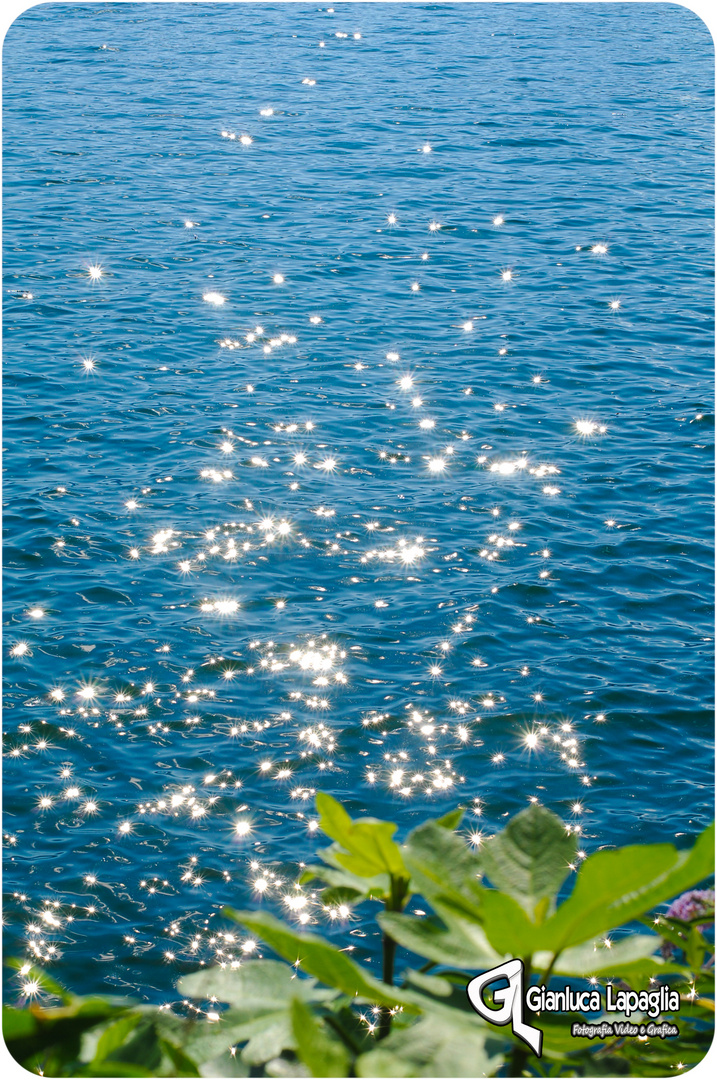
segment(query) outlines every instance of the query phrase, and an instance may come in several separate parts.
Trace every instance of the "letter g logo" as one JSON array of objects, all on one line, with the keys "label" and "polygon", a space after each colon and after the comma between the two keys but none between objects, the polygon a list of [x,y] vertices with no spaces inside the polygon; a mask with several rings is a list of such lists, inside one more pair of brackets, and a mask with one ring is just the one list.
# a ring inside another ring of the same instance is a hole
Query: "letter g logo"
[{"label": "letter g logo", "polygon": [[[514,1034],[528,1045],[538,1057],[541,1057],[543,1032],[525,1023],[523,1019],[523,981],[524,967],[521,959],[512,959],[472,979],[467,986],[467,996],[472,1007],[481,1017],[498,1026],[504,1026],[511,1022]],[[510,985],[493,990],[493,1000],[501,1006],[497,1009],[489,1007],[482,998],[485,986],[501,978],[507,979]]]}]

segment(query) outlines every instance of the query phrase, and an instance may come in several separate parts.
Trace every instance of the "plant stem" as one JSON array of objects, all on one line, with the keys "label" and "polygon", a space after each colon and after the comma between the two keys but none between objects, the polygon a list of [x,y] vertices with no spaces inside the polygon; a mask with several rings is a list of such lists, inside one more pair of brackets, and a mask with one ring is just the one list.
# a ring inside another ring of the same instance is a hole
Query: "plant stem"
[{"label": "plant stem", "polygon": [[[397,942],[384,931],[382,939],[382,981],[391,987],[394,983],[394,971]],[[408,883],[405,879],[391,875],[390,883],[390,894],[385,903],[385,910],[401,913],[408,891]],[[377,1039],[381,1039],[389,1034],[391,1025],[391,1014],[387,1006],[382,1006],[378,1028]]]},{"label": "plant stem", "polygon": [[553,954],[549,964],[542,977],[538,985],[547,987],[550,978],[555,964],[560,954],[560,949]]},{"label": "plant stem", "polygon": [[397,942],[384,932],[382,940],[382,980],[391,987],[394,983],[394,965]]}]

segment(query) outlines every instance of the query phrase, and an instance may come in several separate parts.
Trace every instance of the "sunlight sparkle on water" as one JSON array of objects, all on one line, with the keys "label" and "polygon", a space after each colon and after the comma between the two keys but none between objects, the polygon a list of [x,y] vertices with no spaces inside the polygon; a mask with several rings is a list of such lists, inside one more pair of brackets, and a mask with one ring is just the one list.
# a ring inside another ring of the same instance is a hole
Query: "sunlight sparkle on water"
[{"label": "sunlight sparkle on water", "polygon": [[597,433],[604,434],[607,429],[605,425],[600,425],[596,422],[588,419],[574,421],[576,431],[583,436],[590,436]]},{"label": "sunlight sparkle on water", "polygon": [[[262,903],[282,905],[295,923],[340,923],[352,917],[349,904],[323,904],[298,878],[321,824],[312,817],[317,789],[352,791],[358,800],[377,787],[397,813],[407,804],[421,814],[434,801],[483,776],[488,819],[502,803],[491,804],[489,763],[539,772],[551,754],[572,785],[556,797],[573,816],[592,813],[573,799],[597,779],[580,760],[590,741],[579,733],[608,721],[595,697],[579,703],[582,721],[564,722],[562,709],[577,714],[572,685],[560,703],[544,657],[566,598],[560,595],[568,500],[577,511],[585,470],[606,466],[610,440],[585,442],[608,431],[591,415],[607,414],[605,383],[585,381],[575,395],[562,397],[554,426],[545,402],[565,389],[557,367],[530,341],[526,312],[510,312],[524,280],[537,290],[543,270],[529,278],[526,222],[516,209],[509,231],[503,215],[461,221],[443,179],[432,175],[450,158],[451,141],[441,127],[442,150],[432,166],[411,157],[434,150],[409,138],[401,148],[430,187],[410,211],[400,188],[379,193],[361,220],[382,277],[369,322],[353,321],[351,282],[344,296],[324,284],[359,273],[365,252],[352,230],[350,206],[326,201],[333,236],[327,256],[325,221],[312,218],[301,239],[312,262],[294,261],[290,218],[276,188],[262,188],[256,216],[268,222],[264,248],[254,246],[252,211],[240,219],[215,215],[192,190],[191,203],[203,214],[202,237],[175,233],[200,224],[167,212],[179,253],[166,256],[157,283],[180,263],[182,318],[193,319],[202,333],[200,362],[169,338],[161,346],[168,366],[147,368],[135,352],[130,378],[161,377],[166,388],[166,441],[158,439],[139,409],[136,435],[139,470],[116,478],[107,518],[115,514],[119,539],[113,539],[90,489],[48,486],[47,499],[58,501],[46,548],[63,566],[87,560],[86,613],[73,629],[71,662],[47,672],[6,747],[8,764],[22,771],[35,842],[40,830],[86,829],[79,889],[100,890],[97,837],[110,838],[118,852],[109,858],[145,867],[122,888],[164,908],[156,935],[148,917],[122,939],[138,951],[157,947],[170,964],[243,965],[260,946],[216,926],[228,881]],[[67,595],[38,576],[10,616],[29,639],[7,643],[21,682],[58,654]],[[240,166],[250,190],[297,136],[295,107],[282,101],[252,154],[230,163],[212,120],[204,153],[217,155],[217,169]],[[129,370],[130,353],[101,351],[99,376],[82,380],[82,396],[105,422],[123,402],[91,400],[102,384]],[[60,896],[32,912],[31,960],[56,958],[38,936],[80,917]],[[102,774],[86,767],[88,748],[102,737],[127,747],[132,766],[102,787]],[[175,444],[192,408],[180,414],[177,381],[195,377],[201,390],[182,458]],[[93,604],[117,604],[118,646],[96,641]],[[432,274],[423,287],[413,277],[428,230]],[[104,553],[119,586],[104,597],[99,574]],[[256,106],[270,87],[257,85],[249,126],[276,109]],[[90,357],[70,361],[76,383],[96,366]],[[581,308],[599,323],[610,292]],[[511,606],[515,626],[525,637],[507,657]],[[581,272],[604,275],[610,262],[582,261]],[[108,918],[94,894],[82,917]],[[221,138],[252,147],[252,136],[223,130]],[[324,53],[353,50],[342,31]],[[332,109],[329,69],[321,93],[321,109]],[[95,468],[95,446],[77,476],[87,479]],[[475,848],[491,835],[478,830],[463,834]],[[481,360],[479,320],[491,334]],[[302,110],[316,107],[317,95],[303,95]],[[551,480],[564,473],[565,501]],[[86,267],[93,281],[104,276],[100,265]],[[607,255],[607,244],[595,243],[591,255]],[[20,851],[21,831],[5,841]]]}]

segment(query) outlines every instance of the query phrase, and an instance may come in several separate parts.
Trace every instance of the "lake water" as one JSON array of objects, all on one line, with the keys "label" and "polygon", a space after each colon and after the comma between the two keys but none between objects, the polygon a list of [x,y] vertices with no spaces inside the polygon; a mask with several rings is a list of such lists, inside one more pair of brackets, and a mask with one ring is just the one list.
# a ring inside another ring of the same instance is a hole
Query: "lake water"
[{"label": "lake water", "polygon": [[316,789],[334,793],[356,814],[387,816],[406,829],[461,802],[475,843],[535,798],[581,829],[585,853],[605,844],[666,840],[684,844],[712,818],[713,734],[712,44],[705,26],[687,9],[666,5],[250,5],[46,4],[24,13],[5,39],[5,835],[6,955],[29,955],[78,992],[109,988],[170,1001],[177,976],[202,961],[232,963],[253,952],[251,940],[226,940],[221,905],[263,904],[329,934],[376,967],[378,943],[361,919],[333,922],[308,890],[297,900],[297,868],[322,845],[312,800]]}]

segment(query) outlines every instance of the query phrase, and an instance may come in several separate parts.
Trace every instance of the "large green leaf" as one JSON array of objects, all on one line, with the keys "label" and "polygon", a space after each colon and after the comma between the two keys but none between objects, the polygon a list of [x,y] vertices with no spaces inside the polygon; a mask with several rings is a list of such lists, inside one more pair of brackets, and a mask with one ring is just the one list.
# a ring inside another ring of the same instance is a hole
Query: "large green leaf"
[{"label": "large green leaf", "polygon": [[92,1062],[93,1066],[101,1063],[115,1051],[122,1046],[141,1020],[141,1013],[131,1013],[114,1021],[106,1026],[97,1042]]},{"label": "large green leaf", "polygon": [[495,1075],[503,1060],[501,1043],[472,1015],[444,1008],[429,1013],[412,1026],[393,1032],[373,1050],[358,1057],[356,1065],[357,1076],[364,1077],[474,1077]]},{"label": "large green leaf", "polygon": [[[646,972],[652,975],[672,973],[681,970],[679,966],[671,964],[655,953],[661,941],[656,935],[638,934],[629,934],[607,946],[604,939],[599,939],[569,948],[560,953],[552,969],[554,975],[580,976],[584,978],[597,977],[608,977],[621,978]],[[549,952],[538,952],[533,955],[532,966],[534,971],[546,971],[554,955]]]},{"label": "large green leaf", "polygon": [[182,1044],[183,1051],[201,1068],[209,1061],[229,1051],[232,1046],[246,1044],[240,1055],[248,1064],[260,1064],[282,1052],[282,1048],[294,1049],[294,1043],[290,1023],[289,1006],[281,1001],[274,1010],[265,1011],[250,1019],[241,1019],[233,1016],[234,1010],[229,1010],[218,1023],[203,1023],[194,1027],[186,1036]]},{"label": "large green leaf", "polygon": [[291,1020],[291,1016],[289,1010],[283,1010],[275,1015],[271,1022],[266,1018],[261,1030],[257,1030],[249,1039],[241,1053],[242,1060],[251,1066],[260,1065],[281,1055],[284,1050],[296,1050],[296,1045]]},{"label": "large green leaf", "polygon": [[349,1075],[349,1057],[346,1047],[335,1038],[329,1035],[325,1024],[317,1018],[309,1007],[299,999],[295,999],[292,1005],[292,1023],[294,1038],[299,1058],[308,1068],[313,1077],[345,1077]]},{"label": "large green leaf", "polygon": [[393,823],[370,819],[352,820],[341,804],[326,793],[319,793],[315,799],[320,818],[321,829],[345,850],[336,852],[336,860],[347,870],[363,878],[376,876],[383,873],[405,879],[409,877],[398,846],[392,838],[398,827]]},{"label": "large green leaf", "polygon": [[306,884],[315,879],[323,882],[333,888],[340,888],[351,889],[362,899],[370,896],[375,899],[382,899],[390,893],[390,879],[388,874],[379,874],[369,878],[362,877],[357,874],[351,873],[340,864],[338,857],[341,853],[341,847],[337,844],[318,852],[328,865],[313,865],[306,868],[303,872],[300,879],[301,884]]},{"label": "large green leaf", "polygon": [[486,969],[498,963],[501,957],[491,946],[481,926],[461,918],[456,914],[446,915],[446,927],[440,927],[432,920],[387,912],[378,915],[377,920],[382,929],[401,946],[426,959],[441,965],[453,965],[469,969]]},{"label": "large green leaf", "polygon": [[416,829],[409,835],[403,850],[404,860],[411,873],[413,890],[420,893],[431,903],[437,898],[449,898],[455,906],[463,908],[468,916],[480,921],[478,909],[482,895],[486,890],[479,884],[480,865],[477,857],[461,837],[433,822],[427,822]]},{"label": "large green leaf", "polygon": [[251,960],[234,970],[211,967],[180,978],[177,989],[181,995],[202,1000],[214,999],[233,1005],[231,1019],[250,1018],[265,1012],[274,1012],[282,1004],[288,1008],[295,997],[316,1001],[326,1001],[335,996],[335,992],[316,987],[316,979],[301,977],[286,964],[271,960]]},{"label": "large green leaf", "polygon": [[234,970],[212,967],[181,978],[178,987],[180,994],[204,1000],[212,998],[229,1003],[231,1008],[222,1014],[218,1022],[210,1023],[205,1021],[196,1023],[180,1043],[192,1060],[202,1065],[224,1053],[234,1044],[246,1043],[240,1055],[248,1065],[261,1064],[281,1054],[283,1050],[295,1048],[291,1019],[291,1008],[294,1000],[299,999],[309,1002],[325,1003],[337,997],[336,991],[317,986],[315,979],[301,977],[287,964],[270,960],[252,960]]},{"label": "large green leaf", "polygon": [[691,849],[680,852],[671,844],[635,845],[613,850],[599,851],[585,860],[578,874],[572,894],[540,928],[540,943],[535,947],[556,951],[578,944],[645,914],[656,905],[697,884],[714,872],[714,824],[701,834]]},{"label": "large green leaf", "polygon": [[502,955],[526,958],[539,948],[539,939],[540,928],[530,920],[523,907],[512,897],[497,890],[486,889],[482,897],[480,913],[484,932],[491,946]]},{"label": "large green leaf", "polygon": [[250,929],[260,937],[276,952],[291,964],[300,964],[302,970],[344,993],[350,998],[358,997],[376,1004],[383,1004],[390,1007],[402,1005],[414,1012],[416,1007],[409,998],[398,990],[389,987],[363,970],[346,955],[318,936],[309,934],[298,934],[268,913],[262,912],[236,911],[224,908],[224,913]]},{"label": "large green leaf", "polygon": [[531,805],[511,819],[505,828],[485,844],[480,853],[480,864],[492,884],[518,901],[532,919],[539,901],[547,898],[546,909],[553,908],[560,887],[570,871],[570,865],[576,858],[577,843],[574,835],[566,832],[563,822],[551,811],[537,803]]}]

